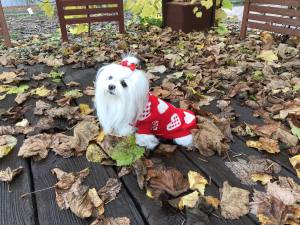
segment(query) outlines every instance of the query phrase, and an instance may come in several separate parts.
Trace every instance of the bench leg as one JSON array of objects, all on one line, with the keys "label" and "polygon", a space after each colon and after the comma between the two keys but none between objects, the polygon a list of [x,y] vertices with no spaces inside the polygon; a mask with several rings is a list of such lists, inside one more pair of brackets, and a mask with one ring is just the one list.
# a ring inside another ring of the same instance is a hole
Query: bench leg
[{"label": "bench leg", "polygon": [[250,1],[248,0],[246,0],[244,6],[243,18],[241,28],[240,35],[240,39],[245,39],[247,30],[248,18],[250,3]]},{"label": "bench leg", "polygon": [[57,11],[59,20],[60,27],[61,33],[62,38],[63,42],[68,42],[68,37],[67,32],[65,19],[63,13],[63,5],[62,7],[61,2],[60,0],[56,0]]},{"label": "bench leg", "polygon": [[119,21],[118,19],[119,28],[119,32],[121,33],[125,33],[124,17],[123,1],[124,0],[119,0],[118,9],[118,13]]},{"label": "bench leg", "polygon": [[7,47],[12,47],[12,43],[11,42],[10,37],[7,26],[3,10],[1,3],[0,1],[0,23],[1,31],[3,32],[1,32],[4,38],[4,42]]}]

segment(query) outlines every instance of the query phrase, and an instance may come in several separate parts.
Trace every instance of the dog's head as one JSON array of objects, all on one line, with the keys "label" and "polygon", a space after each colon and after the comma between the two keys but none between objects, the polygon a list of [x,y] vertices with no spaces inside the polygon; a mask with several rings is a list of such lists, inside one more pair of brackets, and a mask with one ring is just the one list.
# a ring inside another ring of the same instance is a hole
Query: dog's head
[{"label": "dog's head", "polygon": [[134,57],[130,56],[131,57],[124,58],[120,64],[113,63],[105,66],[101,68],[98,72],[96,82],[96,86],[97,90],[101,92],[103,96],[107,96],[108,98],[115,99],[121,99],[126,97],[129,102],[132,98],[137,95],[142,95],[141,98],[146,93],[148,93],[149,89],[148,81],[146,77],[144,72],[138,69],[137,70],[138,63],[138,59]]},{"label": "dog's head", "polygon": [[109,108],[118,107],[120,111],[119,113],[130,113],[137,117],[137,116],[141,114],[144,107],[147,101],[147,97],[149,90],[149,83],[145,73],[137,68],[139,60],[132,56],[130,56],[123,59],[120,64],[113,63],[100,68],[97,74],[96,83],[96,106],[98,111],[98,106],[100,107],[107,104]]}]

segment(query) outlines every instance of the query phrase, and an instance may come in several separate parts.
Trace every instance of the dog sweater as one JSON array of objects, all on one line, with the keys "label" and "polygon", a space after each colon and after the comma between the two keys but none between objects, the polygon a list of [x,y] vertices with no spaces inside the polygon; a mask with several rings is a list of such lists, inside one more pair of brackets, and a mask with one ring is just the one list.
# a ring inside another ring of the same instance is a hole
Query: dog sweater
[{"label": "dog sweater", "polygon": [[165,139],[172,139],[182,137],[191,134],[190,130],[197,127],[196,122],[195,116],[193,112],[175,107],[169,103],[168,103],[149,93],[148,101],[142,114],[138,120],[136,124],[137,132],[139,134],[152,134],[160,138]]}]

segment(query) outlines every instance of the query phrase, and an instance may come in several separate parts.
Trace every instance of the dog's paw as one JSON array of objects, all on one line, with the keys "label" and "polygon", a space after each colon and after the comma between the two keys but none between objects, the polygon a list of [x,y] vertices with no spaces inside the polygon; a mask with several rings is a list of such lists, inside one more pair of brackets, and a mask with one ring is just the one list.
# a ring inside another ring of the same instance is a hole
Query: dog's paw
[{"label": "dog's paw", "polygon": [[176,144],[189,148],[191,148],[193,144],[193,138],[192,134],[178,138],[175,138],[174,140]]},{"label": "dog's paw", "polygon": [[141,134],[135,134],[136,140],[136,144],[140,146],[145,147],[148,149],[152,150],[159,144],[159,140],[153,135]]}]

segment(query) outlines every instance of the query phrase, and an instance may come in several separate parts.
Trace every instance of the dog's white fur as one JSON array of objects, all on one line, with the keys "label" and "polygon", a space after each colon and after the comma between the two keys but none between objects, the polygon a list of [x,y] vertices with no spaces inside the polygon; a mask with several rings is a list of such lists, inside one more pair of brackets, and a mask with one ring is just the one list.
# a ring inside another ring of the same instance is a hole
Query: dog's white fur
[{"label": "dog's white fur", "polygon": [[[145,73],[141,70],[137,69],[133,71],[129,68],[121,65],[112,63],[99,69],[96,79],[95,104],[98,118],[103,129],[106,134],[112,134],[122,136],[126,136],[135,133],[136,130],[134,126],[141,114],[148,100],[149,87],[149,83]],[[158,139],[153,135],[143,134],[136,134],[136,143],[141,146],[144,146],[149,149],[154,149],[159,143]],[[177,144],[187,147],[192,146],[192,135],[189,135],[174,139]],[[122,60],[127,60],[129,64],[132,63],[138,65],[139,60],[131,55]],[[126,83],[127,87],[123,87],[121,83],[122,81]],[[114,87],[113,90],[108,87]]]}]

